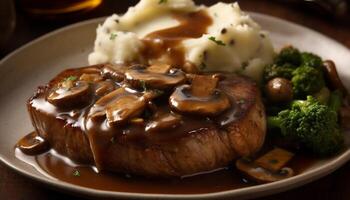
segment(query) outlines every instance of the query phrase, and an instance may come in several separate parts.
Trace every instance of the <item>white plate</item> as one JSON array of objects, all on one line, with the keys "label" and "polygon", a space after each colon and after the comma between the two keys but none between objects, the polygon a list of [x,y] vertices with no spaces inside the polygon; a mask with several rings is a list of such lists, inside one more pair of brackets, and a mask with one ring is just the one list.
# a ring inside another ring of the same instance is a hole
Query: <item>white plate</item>
[{"label": "white plate", "polygon": [[[332,172],[349,160],[350,156],[349,148],[343,153],[331,159],[321,161],[300,175],[278,182],[222,192],[196,195],[169,195],[126,193],[105,191],[81,187],[46,177],[27,164],[15,158],[14,153],[14,145],[20,137],[33,130],[26,108],[26,101],[32,94],[37,86],[45,83],[62,70],[68,68],[87,65],[87,55],[92,49],[96,26],[103,19],[95,19],[63,28],[46,35],[28,44],[9,55],[0,62],[0,83],[1,87],[0,94],[0,159],[11,168],[31,178],[56,188],[90,196],[101,197],[152,199],[156,198],[171,199],[189,198],[193,199],[228,198],[243,199],[266,195],[279,192],[305,184]],[[310,51],[320,55],[324,58],[334,60],[337,65],[341,78],[349,90],[350,82],[350,70],[346,70],[350,65],[350,52],[346,47],[327,37],[309,29],[280,19],[260,14],[252,13],[253,18],[260,23],[263,28],[269,31],[276,48],[288,44],[292,44],[302,50]]]}]

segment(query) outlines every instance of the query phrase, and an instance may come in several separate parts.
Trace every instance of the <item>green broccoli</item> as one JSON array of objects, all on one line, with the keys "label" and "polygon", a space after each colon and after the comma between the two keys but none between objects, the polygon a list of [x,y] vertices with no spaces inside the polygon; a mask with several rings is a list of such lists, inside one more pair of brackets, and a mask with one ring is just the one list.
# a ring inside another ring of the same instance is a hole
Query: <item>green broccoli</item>
[{"label": "green broccoli", "polygon": [[292,64],[290,65],[297,67],[301,64],[302,59],[301,54],[298,49],[295,48],[291,46],[289,46],[284,48],[283,48],[275,59],[275,63],[280,66],[281,66],[288,63],[288,64]]},{"label": "green broccoli", "polygon": [[288,79],[291,79],[292,77],[292,72],[294,71],[295,67],[287,63],[282,65],[277,65],[275,64],[269,65],[264,68],[263,77],[264,81],[266,82],[276,77],[280,77]]},{"label": "green broccoli", "polygon": [[318,56],[314,54],[306,52],[302,52],[304,53],[301,53],[301,66],[307,66],[315,68],[320,70],[320,67],[321,69],[323,62],[322,64],[322,59]]},{"label": "green broccoli", "polygon": [[322,156],[326,156],[331,155],[339,151],[343,147],[344,137],[338,126],[337,113],[335,109],[339,107],[333,105],[340,105],[341,99],[341,95],[334,94],[330,99],[329,106],[323,105],[311,96],[307,96],[307,100],[298,100],[292,102],[290,108],[279,112],[277,116],[268,117],[268,124],[269,128],[279,128],[281,133],[281,137],[290,141],[298,141],[307,149],[317,155]]},{"label": "green broccoli", "polygon": [[277,77],[284,78],[290,80],[293,86],[293,94],[294,98],[299,99],[305,99],[307,95],[311,95],[320,91],[325,86],[324,73],[322,67],[323,63],[321,58],[314,54],[306,52],[299,52],[299,50],[295,48],[290,46],[282,49],[275,59],[273,64],[268,65],[264,68],[263,75],[263,79],[265,83],[272,79]]},{"label": "green broccoli", "polygon": [[325,85],[325,83],[322,71],[306,65],[300,67],[293,71],[292,75],[293,75],[292,79],[291,80],[293,87],[293,93],[295,97],[303,98],[307,96],[308,95],[315,93],[321,90]]}]

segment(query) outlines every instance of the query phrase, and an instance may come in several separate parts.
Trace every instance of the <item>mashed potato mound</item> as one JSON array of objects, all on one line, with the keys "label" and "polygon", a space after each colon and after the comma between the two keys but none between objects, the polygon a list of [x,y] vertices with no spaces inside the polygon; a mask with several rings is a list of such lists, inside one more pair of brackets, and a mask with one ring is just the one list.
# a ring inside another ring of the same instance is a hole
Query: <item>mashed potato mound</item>
[{"label": "mashed potato mound", "polygon": [[267,32],[263,31],[259,25],[251,19],[248,15],[241,11],[237,3],[230,4],[222,3],[218,3],[210,7],[202,6],[196,6],[192,0],[169,0],[162,2],[158,0],[142,0],[134,7],[130,7],[128,11],[123,15],[113,15],[107,18],[103,24],[98,26],[97,31],[97,36],[95,41],[94,50],[89,56],[89,64],[96,64],[109,62],[112,63],[149,63],[147,59],[143,57],[142,52],[145,46],[142,40],[147,34],[164,29],[177,26],[179,22],[171,16],[173,12],[178,12],[189,13],[204,10],[210,17],[213,23],[207,28],[207,32],[198,38],[194,38],[184,39],[181,43],[184,50],[184,57],[185,61],[191,63],[200,70],[205,71],[239,72],[246,75],[258,81],[260,80],[264,66],[272,62],[274,55],[273,47],[270,40]]}]

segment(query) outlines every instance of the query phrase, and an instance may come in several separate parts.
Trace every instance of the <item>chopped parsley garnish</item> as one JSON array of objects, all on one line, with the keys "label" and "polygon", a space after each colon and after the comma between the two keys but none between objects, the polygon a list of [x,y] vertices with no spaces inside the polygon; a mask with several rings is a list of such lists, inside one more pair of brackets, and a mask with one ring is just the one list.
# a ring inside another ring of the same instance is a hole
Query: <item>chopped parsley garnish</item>
[{"label": "chopped parsley garnish", "polygon": [[65,77],[64,81],[73,81],[77,80],[77,76],[70,76],[66,78]]},{"label": "chopped parsley garnish", "polygon": [[223,41],[219,40],[217,40],[214,36],[210,36],[208,39],[216,43],[217,45],[226,46],[226,45]]},{"label": "chopped parsley garnish", "polygon": [[73,172],[73,176],[80,177],[81,175],[79,171],[75,169]]},{"label": "chopped parsley garnish", "polygon": [[158,4],[166,3],[168,1],[166,0],[159,0]]},{"label": "chopped parsley garnish", "polygon": [[115,33],[111,33],[109,40],[110,38],[110,40],[114,40],[118,35]]}]

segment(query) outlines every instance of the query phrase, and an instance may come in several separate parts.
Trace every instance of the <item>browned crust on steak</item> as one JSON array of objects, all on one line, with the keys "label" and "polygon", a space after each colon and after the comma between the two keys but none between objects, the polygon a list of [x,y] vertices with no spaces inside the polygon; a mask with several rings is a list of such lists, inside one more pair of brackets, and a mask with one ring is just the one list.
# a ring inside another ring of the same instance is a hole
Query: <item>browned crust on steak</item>
[{"label": "browned crust on steak", "polygon": [[[237,99],[243,99],[247,107],[237,120],[224,127],[218,128],[209,128],[200,130],[177,139],[165,142],[143,145],[139,145],[136,143],[120,143],[116,142],[107,149],[108,159],[105,159],[105,169],[111,171],[149,176],[182,176],[215,169],[221,167],[227,166],[229,162],[238,157],[251,155],[258,151],[263,144],[266,130],[265,113],[258,88],[253,82],[246,78],[234,75],[232,81],[224,82],[220,86],[224,91],[231,94]],[[74,160],[86,163],[94,164],[94,160],[87,135],[81,128],[76,127],[64,120],[57,118],[53,115],[49,115],[31,104],[31,100],[41,97],[47,93],[49,89],[56,80],[56,78],[45,87],[40,87],[35,95],[31,98],[27,104],[30,115],[34,126],[39,135],[48,140],[52,148],[58,152]]]}]

